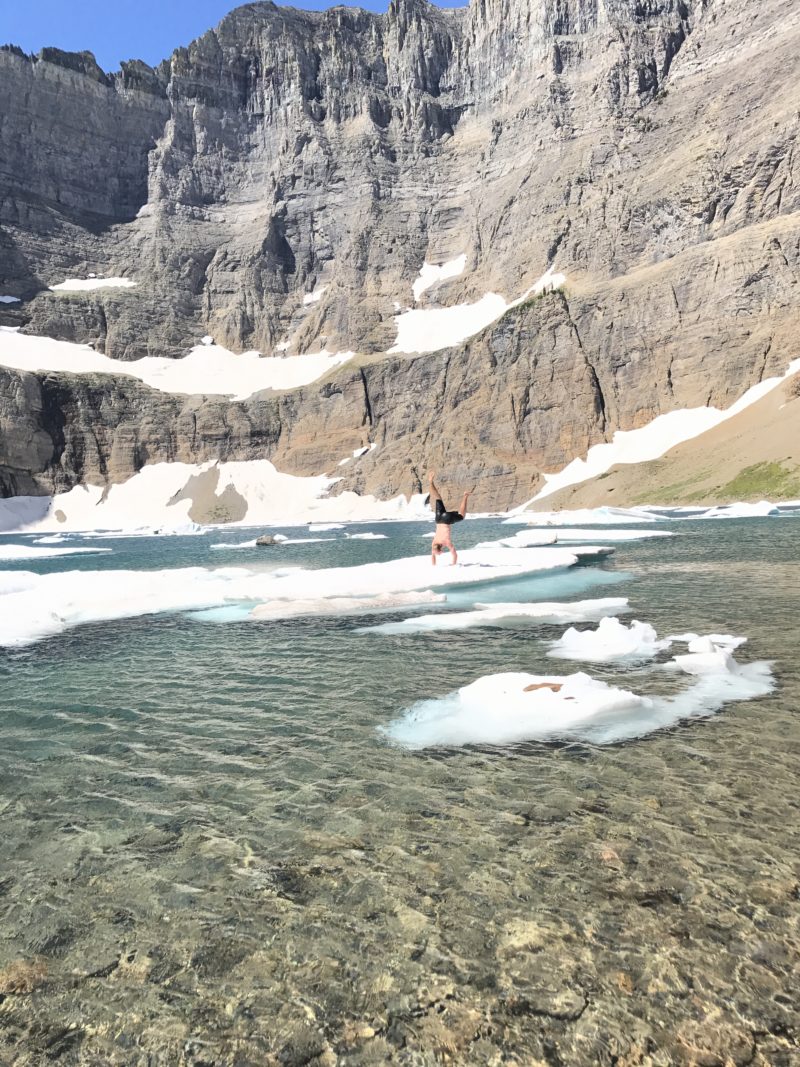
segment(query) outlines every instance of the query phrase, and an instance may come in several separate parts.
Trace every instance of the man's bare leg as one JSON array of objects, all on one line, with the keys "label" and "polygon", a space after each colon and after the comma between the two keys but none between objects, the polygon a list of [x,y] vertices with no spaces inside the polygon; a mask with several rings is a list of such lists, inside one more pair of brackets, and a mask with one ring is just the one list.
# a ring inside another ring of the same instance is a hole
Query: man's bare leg
[{"label": "man's bare leg", "polygon": [[429,482],[430,504],[432,510],[436,511],[436,501],[442,499],[439,491],[434,482],[434,478],[435,472],[431,471],[429,473]]},{"label": "man's bare leg", "polygon": [[460,506],[458,510],[463,519],[466,516],[467,512],[468,499],[471,494],[469,491],[465,492]]}]

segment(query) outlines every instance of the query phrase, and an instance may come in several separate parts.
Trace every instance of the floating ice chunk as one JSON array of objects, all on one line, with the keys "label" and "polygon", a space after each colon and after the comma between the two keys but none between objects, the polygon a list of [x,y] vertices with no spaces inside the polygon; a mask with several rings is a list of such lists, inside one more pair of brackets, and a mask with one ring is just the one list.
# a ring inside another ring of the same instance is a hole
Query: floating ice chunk
[{"label": "floating ice chunk", "polygon": [[569,603],[504,603],[488,604],[476,603],[475,610],[442,614],[418,616],[400,621],[362,628],[357,632],[364,633],[371,632],[396,635],[443,632],[482,626],[499,627],[529,622],[542,625],[582,621],[593,621],[629,611],[628,600],[624,598],[603,598]]},{"label": "floating ice chunk", "polygon": [[625,530],[608,528],[600,530],[596,529],[561,528],[554,530],[537,527],[530,530],[523,530],[498,542],[509,547],[522,547],[558,543],[597,541],[602,542],[625,542],[651,538],[672,537],[672,533],[660,530]]},{"label": "floating ice chunk", "polygon": [[129,289],[135,287],[137,283],[127,278],[115,277],[102,279],[91,275],[88,279],[68,279],[61,283],[48,287],[52,291],[65,291],[69,292],[88,291],[104,288],[122,288]]},{"label": "floating ice chunk", "polygon": [[719,634],[699,635],[692,632],[668,636],[667,640],[671,642],[688,644],[688,652],[713,652],[720,648],[734,650],[748,642],[745,636],[737,636],[725,634]]},{"label": "floating ice chunk", "polygon": [[382,533],[364,532],[366,533],[347,534],[344,536],[348,539],[370,540],[381,539],[387,539],[387,535]]},{"label": "floating ice chunk", "polygon": [[516,509],[504,520],[504,524],[513,525],[523,524],[534,527],[587,526],[595,524],[606,525],[628,525],[658,522],[659,518],[648,511],[638,508],[620,508],[604,506],[592,509],[567,510],[552,512],[535,512]]},{"label": "floating ice chunk", "polygon": [[32,560],[74,555],[104,553],[111,552],[113,549],[80,547],[68,548],[42,548],[33,546],[17,545],[0,545],[0,561]]},{"label": "floating ice chunk", "polygon": [[0,303],[10,304],[15,303],[21,302],[20,298],[12,296],[4,295],[0,297]]},{"label": "floating ice chunk", "polygon": [[309,532],[323,532],[344,529],[344,524],[340,523],[313,523],[308,526]]},{"label": "floating ice chunk", "polygon": [[486,582],[574,566],[577,556],[563,549],[477,550],[464,550],[458,566],[433,567],[425,556],[347,567],[287,571],[270,569],[266,559],[260,567],[204,569],[199,567],[148,571],[73,571],[31,576],[25,588],[6,593],[0,582],[0,645],[23,645],[80,624],[167,612],[206,609],[246,601],[256,603],[311,601],[427,591],[440,587]]},{"label": "floating ice chunk", "polygon": [[555,658],[572,659],[597,663],[646,660],[651,658],[670,646],[670,640],[659,640],[655,629],[648,624],[633,620],[628,627],[615,618],[603,618],[595,630],[578,631],[573,626],[567,630],[562,637],[551,645],[548,655]]},{"label": "floating ice chunk", "polygon": [[759,698],[775,689],[769,662],[738,665],[728,653],[715,660],[706,662],[705,669],[688,672],[701,675],[685,690],[671,697],[645,697],[609,686],[582,673],[564,677],[521,674],[501,674],[484,677],[452,694],[412,706],[401,719],[380,730],[388,739],[411,749],[448,745],[481,744],[503,745],[528,740],[580,739],[603,745],[638,737],[674,725],[683,719],[711,716],[728,703]]},{"label": "floating ice chunk", "polygon": [[211,550],[224,550],[247,549],[256,547],[256,538],[250,540],[241,542],[222,542],[209,546]]},{"label": "floating ice chunk", "polygon": [[446,596],[428,591],[413,592],[390,594],[386,593],[362,597],[340,597],[269,601],[259,605],[251,611],[252,617],[258,619],[282,619],[306,615],[326,615],[363,614],[436,603],[446,602]]},{"label": "floating ice chunk", "polygon": [[[651,706],[650,700],[580,673],[567,676],[538,676],[525,673],[503,673],[483,677],[444,698],[421,702],[410,709],[403,718],[380,730],[389,739],[411,749],[445,745],[483,744],[504,745],[528,739],[544,739],[563,735],[609,716],[647,711]],[[525,691],[528,686],[544,686],[530,692]]]},{"label": "floating ice chunk", "polygon": [[326,291],[327,286],[322,286],[315,289],[312,293],[308,293],[303,296],[303,305],[306,306],[319,302]]},{"label": "floating ice chunk", "polygon": [[435,265],[425,262],[420,270],[419,275],[413,284],[412,288],[415,302],[418,301],[423,292],[444,281],[462,274],[466,265],[466,254],[463,254],[441,265]]},{"label": "floating ice chunk", "polygon": [[727,505],[723,505],[710,509],[697,517],[703,519],[724,519],[753,518],[774,516],[780,514],[780,509],[768,501],[762,501],[757,503],[738,503]]},{"label": "floating ice chunk", "polygon": [[737,664],[731,651],[716,647],[713,651],[691,653],[674,657],[669,666],[675,665],[685,673],[692,675],[699,675],[729,673],[737,673]]}]

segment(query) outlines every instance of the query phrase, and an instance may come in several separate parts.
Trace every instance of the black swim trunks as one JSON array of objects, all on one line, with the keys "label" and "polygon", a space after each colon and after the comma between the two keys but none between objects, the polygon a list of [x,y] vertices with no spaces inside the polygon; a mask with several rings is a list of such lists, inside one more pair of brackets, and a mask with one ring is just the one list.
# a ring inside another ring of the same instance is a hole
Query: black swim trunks
[{"label": "black swim trunks", "polygon": [[437,498],[435,510],[435,520],[437,524],[451,525],[458,522],[462,521],[463,517],[458,511],[448,511],[445,506],[441,498]]}]

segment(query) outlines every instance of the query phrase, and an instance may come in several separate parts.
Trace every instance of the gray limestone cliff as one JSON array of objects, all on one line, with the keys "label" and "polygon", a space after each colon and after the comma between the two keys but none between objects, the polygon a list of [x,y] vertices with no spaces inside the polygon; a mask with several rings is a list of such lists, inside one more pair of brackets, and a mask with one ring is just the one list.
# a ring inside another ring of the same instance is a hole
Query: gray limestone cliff
[{"label": "gray limestone cliff", "polygon": [[[116,359],[181,355],[206,332],[231,349],[355,350],[359,357],[324,380],[289,394],[265,394],[235,405],[220,398],[170,397],[128,382],[0,371],[0,492],[45,492],[87,479],[118,480],[152,459],[271,458],[284,470],[317,474],[368,437],[381,446],[358,462],[344,485],[381,494],[413,490],[422,464],[433,463],[481,485],[477,504],[502,508],[530,496],[542,476],[594,444],[672,408],[726,402],[794,358],[800,271],[800,98],[800,11],[772,0],[472,0],[470,7],[443,11],[420,0],[394,0],[385,16],[344,8],[309,13],[263,3],[247,5],[154,70],[136,61],[107,76],[88,54],[0,52],[0,292],[22,298],[0,306],[0,324],[95,345]],[[412,303],[411,286],[423,261],[442,262],[464,252],[464,274],[423,294],[421,308],[472,301],[492,290],[516,298],[552,263],[569,278],[565,292],[521,306],[460,348],[421,357],[385,356],[395,337],[395,305]],[[90,273],[130,277],[136,289],[54,294],[47,286]],[[304,303],[303,296],[325,288],[319,301]]]}]

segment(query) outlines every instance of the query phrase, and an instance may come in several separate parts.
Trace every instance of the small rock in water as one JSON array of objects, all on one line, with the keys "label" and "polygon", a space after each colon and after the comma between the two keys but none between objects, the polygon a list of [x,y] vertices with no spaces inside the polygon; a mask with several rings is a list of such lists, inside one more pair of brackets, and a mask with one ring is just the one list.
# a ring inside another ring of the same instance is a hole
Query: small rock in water
[{"label": "small rock in water", "polygon": [[257,546],[270,546],[275,545],[279,543],[273,536],[269,535],[263,535],[258,537],[255,542]]}]

